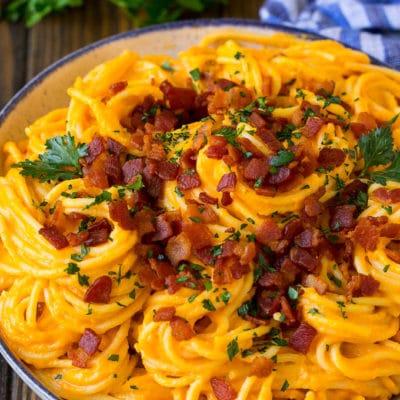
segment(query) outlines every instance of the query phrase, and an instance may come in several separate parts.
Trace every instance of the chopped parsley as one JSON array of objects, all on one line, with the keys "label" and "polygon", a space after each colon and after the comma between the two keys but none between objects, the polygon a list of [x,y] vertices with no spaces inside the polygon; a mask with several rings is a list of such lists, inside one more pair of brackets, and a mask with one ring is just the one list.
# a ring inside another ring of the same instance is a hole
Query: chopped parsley
[{"label": "chopped parsley", "polygon": [[227,344],[227,352],[229,360],[232,361],[233,359],[239,352],[238,338],[236,338]]}]

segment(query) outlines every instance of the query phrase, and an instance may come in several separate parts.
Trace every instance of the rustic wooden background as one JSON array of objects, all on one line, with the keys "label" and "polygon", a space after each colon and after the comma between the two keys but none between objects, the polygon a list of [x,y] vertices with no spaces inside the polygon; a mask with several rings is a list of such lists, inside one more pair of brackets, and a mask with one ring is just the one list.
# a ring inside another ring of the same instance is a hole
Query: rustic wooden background
[{"label": "rustic wooden background", "polygon": [[[75,8],[58,15],[51,15],[30,29],[26,29],[22,23],[12,24],[0,20],[0,110],[23,85],[46,67],[65,55],[81,47],[108,36],[133,29],[132,22],[117,8],[105,0],[86,0],[84,8]],[[40,400],[12,371],[0,355],[0,400]],[[258,11],[264,0],[229,0],[226,5],[214,6],[201,16],[205,18],[219,18],[226,17],[252,19],[259,19]]]}]

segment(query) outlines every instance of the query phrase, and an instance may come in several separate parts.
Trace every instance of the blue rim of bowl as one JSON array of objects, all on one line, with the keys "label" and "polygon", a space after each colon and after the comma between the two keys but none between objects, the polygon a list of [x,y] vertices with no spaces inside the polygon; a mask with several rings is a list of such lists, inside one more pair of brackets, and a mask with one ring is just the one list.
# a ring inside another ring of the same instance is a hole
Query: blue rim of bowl
[{"label": "blue rim of bowl", "polygon": [[[186,20],[161,24],[124,32],[110,36],[92,43],[66,55],[46,68],[38,74],[18,91],[6,104],[0,112],[0,128],[7,116],[13,111],[17,104],[35,88],[49,75],[65,64],[92,50],[122,39],[141,36],[148,33],[160,31],[176,30],[185,27],[217,27],[225,25],[263,28],[300,35],[306,35],[310,40],[319,39],[330,39],[326,37],[313,32],[284,25],[266,23],[261,21],[255,20],[231,18],[223,18],[219,19],[208,19]],[[15,356],[13,352],[9,349],[4,341],[0,337],[0,353],[11,367],[28,386],[39,396],[46,400],[60,400],[39,381],[25,364]],[[388,65],[369,55],[372,63],[390,68]]]}]

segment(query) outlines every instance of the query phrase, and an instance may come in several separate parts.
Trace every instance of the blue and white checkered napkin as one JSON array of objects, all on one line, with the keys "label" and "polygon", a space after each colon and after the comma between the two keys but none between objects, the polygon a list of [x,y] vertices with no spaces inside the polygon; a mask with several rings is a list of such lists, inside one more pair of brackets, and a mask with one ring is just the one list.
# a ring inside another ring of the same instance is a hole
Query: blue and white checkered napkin
[{"label": "blue and white checkered napkin", "polygon": [[388,64],[394,68],[400,69],[400,0],[266,0],[260,10],[260,17],[262,21],[296,27],[305,30],[318,33],[359,49]]}]

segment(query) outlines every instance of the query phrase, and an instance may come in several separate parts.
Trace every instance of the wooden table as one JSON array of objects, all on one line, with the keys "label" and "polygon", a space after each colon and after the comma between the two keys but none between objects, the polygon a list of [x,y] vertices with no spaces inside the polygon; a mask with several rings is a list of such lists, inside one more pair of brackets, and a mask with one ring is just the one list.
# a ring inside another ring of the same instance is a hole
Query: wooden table
[{"label": "wooden table", "polygon": [[[59,15],[49,16],[31,29],[27,29],[20,23],[14,25],[4,21],[0,21],[0,110],[9,99],[28,81],[46,67],[63,56],[81,47],[98,40],[111,35],[133,29],[132,23],[121,11],[105,0],[86,0],[84,7],[69,10]],[[4,360],[0,356],[0,400],[40,400],[37,396],[13,373]],[[264,0],[228,0],[225,6],[217,6],[207,11],[202,17],[207,18],[216,18],[227,17],[251,19],[258,19],[258,11]]]}]

